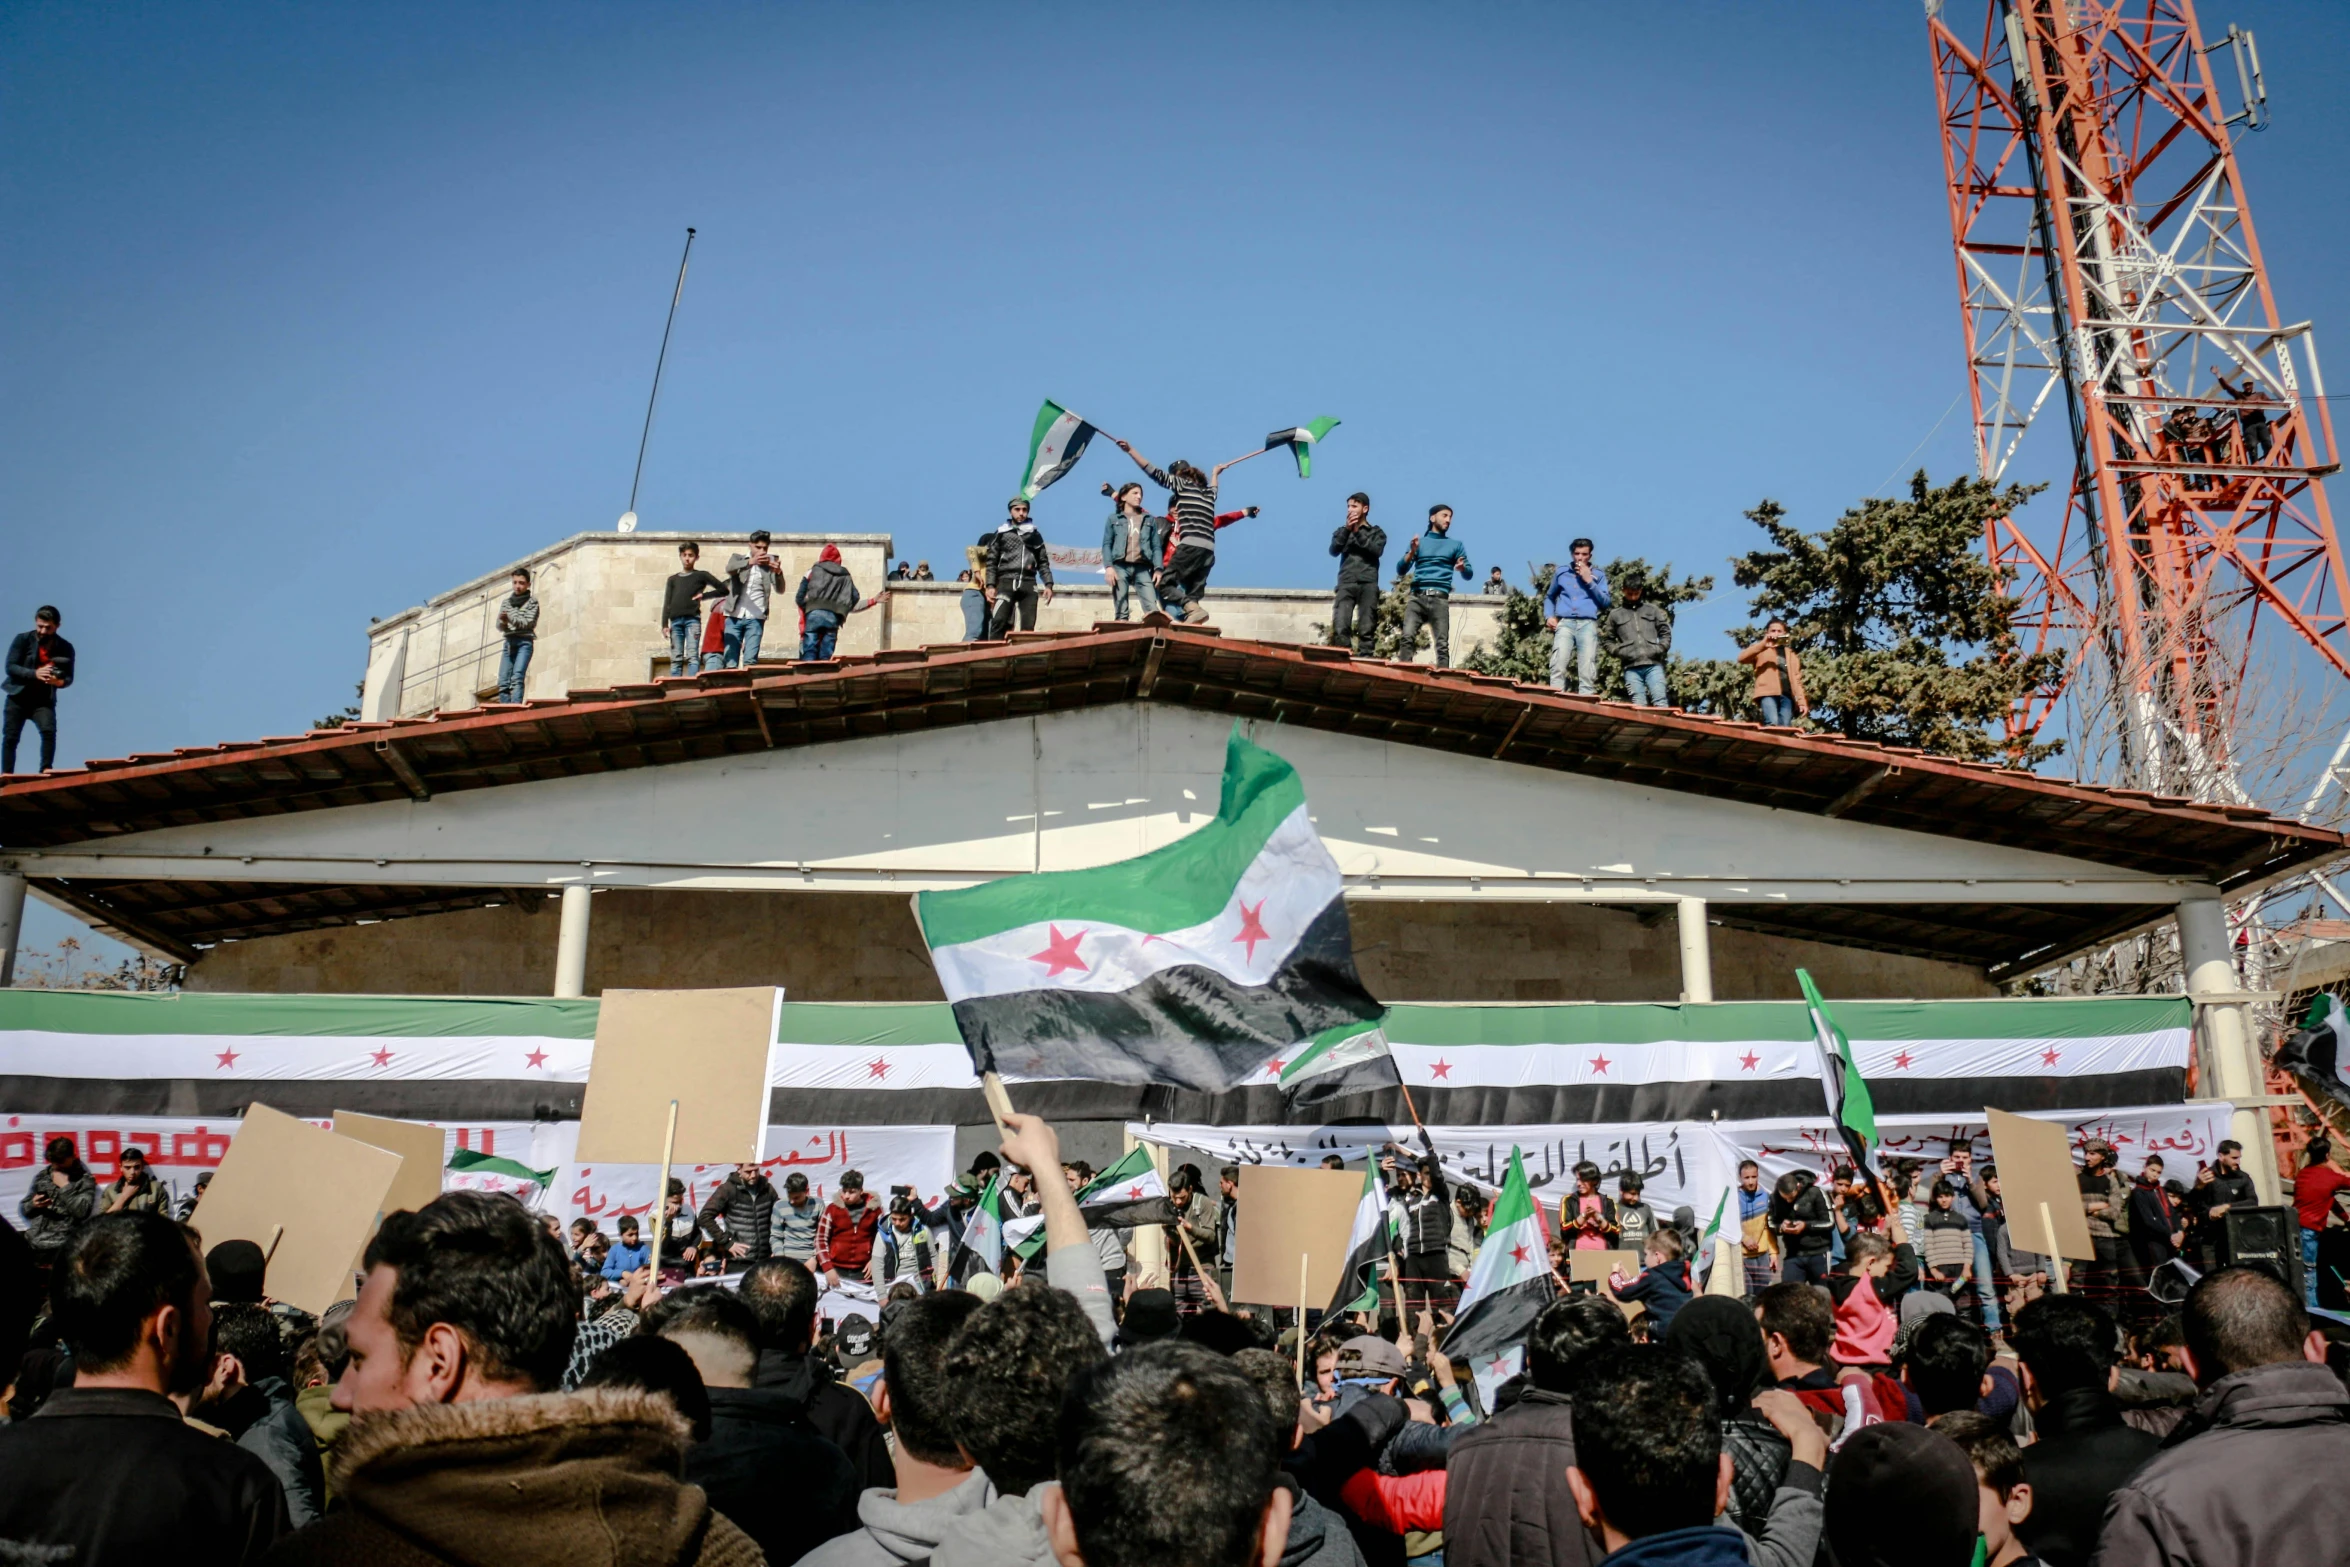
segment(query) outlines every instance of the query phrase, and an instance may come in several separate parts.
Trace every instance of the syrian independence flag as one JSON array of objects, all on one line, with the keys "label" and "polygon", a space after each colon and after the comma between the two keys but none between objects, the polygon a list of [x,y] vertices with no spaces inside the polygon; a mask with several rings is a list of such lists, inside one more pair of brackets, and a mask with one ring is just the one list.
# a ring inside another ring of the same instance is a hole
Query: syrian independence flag
[{"label": "syrian independence flag", "polygon": [[1799,968],[1796,972],[1807,1003],[1827,1109],[1857,1168],[1875,1182],[1875,1174],[1869,1151],[1879,1141],[1872,1096],[1855,1063],[1849,1037],[1833,1019],[1824,1000],[1807,971]]},{"label": "syrian independence flag", "polygon": [[533,1184],[543,1189],[553,1186],[559,1172],[555,1170],[537,1170],[511,1159],[462,1148],[452,1151],[445,1168],[453,1174],[504,1177]]},{"label": "syrian independence flag", "polygon": [[[1078,1189],[1075,1196],[1088,1228],[1134,1228],[1143,1224],[1166,1221],[1169,1214],[1165,1184],[1147,1148],[1138,1147]],[[1004,1224],[1004,1239],[1014,1254],[1025,1261],[1035,1256],[1044,1244],[1044,1217],[1040,1214],[1011,1219]]]},{"label": "syrian independence flag", "polygon": [[2321,1091],[2344,1108],[2350,1108],[2350,1019],[2339,996],[2322,990],[2313,996],[2302,1026],[2276,1051],[2274,1063],[2290,1072],[2311,1091]]},{"label": "syrian independence flag", "polygon": [[966,1275],[961,1263],[966,1256],[990,1273],[1002,1274],[1005,1241],[1001,1207],[1001,1173],[991,1175],[967,1219],[950,1271],[958,1278]]},{"label": "syrian independence flag", "polygon": [[1731,1192],[1726,1189],[1705,1232],[1700,1246],[1711,1255],[1711,1268],[1703,1293],[1737,1298],[1743,1295],[1743,1256],[1740,1243],[1731,1229],[1725,1229],[1725,1218],[1730,1213]]},{"label": "syrian independence flag", "polygon": [[1019,494],[1030,500],[1070,471],[1077,463],[1096,432],[1094,425],[1048,400],[1042,404],[1032,432],[1031,444]]},{"label": "syrian independence flag", "polygon": [[1559,1293],[1542,1221],[1525,1176],[1521,1151],[1513,1146],[1505,1181],[1494,1203],[1489,1229],[1479,1248],[1442,1352],[1482,1373],[1490,1367],[1499,1373],[1496,1383],[1515,1371],[1499,1371],[1512,1352],[1520,1352],[1536,1316]]},{"label": "syrian independence flag", "polygon": [[1278,1070],[1286,1105],[1295,1108],[1311,1107],[1348,1095],[1397,1087],[1402,1083],[1380,1022],[1351,1022],[1325,1031]]},{"label": "syrian independence flag", "polygon": [[1375,1310],[1379,1300],[1378,1265],[1389,1249],[1387,1204],[1374,1166],[1365,1170],[1364,1185],[1350,1230],[1348,1249],[1338,1286],[1325,1315],[1335,1316],[1342,1312]]},{"label": "syrian independence flag", "polygon": [[[1142,857],[1094,869],[1012,876],[967,889],[917,894],[914,909],[964,1042],[978,1071],[1220,1092],[1251,1083],[1279,1082],[1292,1060],[1332,1030],[1381,1021],[1385,1012],[1356,975],[1341,874],[1310,822],[1303,786],[1291,764],[1243,738],[1236,728],[1229,742],[1218,815],[1194,833]],[[1365,1066],[1334,1044],[1343,1068]]]},{"label": "syrian independence flag", "polygon": [[1342,421],[1329,418],[1319,418],[1304,426],[1274,431],[1268,434],[1263,444],[1266,450],[1286,446],[1292,451],[1300,479],[1310,477],[1312,448]]}]

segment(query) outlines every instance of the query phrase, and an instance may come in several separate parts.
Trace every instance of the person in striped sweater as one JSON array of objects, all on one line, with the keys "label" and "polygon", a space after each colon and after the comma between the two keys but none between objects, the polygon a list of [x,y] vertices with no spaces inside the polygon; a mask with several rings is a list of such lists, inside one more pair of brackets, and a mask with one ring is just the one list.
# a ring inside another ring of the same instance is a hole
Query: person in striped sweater
[{"label": "person in striped sweater", "polygon": [[1245,458],[1232,459],[1205,474],[1181,459],[1164,472],[1122,439],[1117,444],[1157,486],[1169,491],[1175,549],[1162,580],[1161,596],[1171,609],[1179,603],[1184,621],[1200,624],[1208,619],[1202,599],[1214,561],[1218,523],[1217,494],[1222,472]]}]

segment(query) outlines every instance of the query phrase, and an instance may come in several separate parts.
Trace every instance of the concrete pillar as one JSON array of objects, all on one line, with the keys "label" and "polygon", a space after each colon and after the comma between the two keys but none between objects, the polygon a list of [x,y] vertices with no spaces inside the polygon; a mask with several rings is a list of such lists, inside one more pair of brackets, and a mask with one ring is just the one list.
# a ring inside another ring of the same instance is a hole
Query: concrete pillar
[{"label": "concrete pillar", "polygon": [[553,993],[558,998],[583,996],[589,936],[592,889],[585,884],[569,884],[562,887],[555,977]]},{"label": "concrete pillar", "polygon": [[1682,982],[1681,1000],[1685,1002],[1711,1002],[1714,998],[1710,959],[1710,942],[1706,899],[1686,897],[1678,900],[1677,912]]},{"label": "concrete pillar", "polygon": [[27,883],[24,875],[13,871],[0,871],[0,988],[12,986],[20,942]]},{"label": "concrete pillar", "polygon": [[[2280,1203],[2280,1182],[2266,1105],[2247,1102],[2266,1095],[2265,1077],[2245,1002],[2227,1001],[2197,1006],[2200,1083],[2204,1098],[2226,1098],[2238,1104],[2231,1121],[2231,1135],[2243,1144],[2245,1169],[2251,1174],[2264,1204]],[[2176,910],[2189,997],[2232,997],[2242,994],[2242,982],[2234,964],[2224,903],[2214,896],[2184,900]]]}]

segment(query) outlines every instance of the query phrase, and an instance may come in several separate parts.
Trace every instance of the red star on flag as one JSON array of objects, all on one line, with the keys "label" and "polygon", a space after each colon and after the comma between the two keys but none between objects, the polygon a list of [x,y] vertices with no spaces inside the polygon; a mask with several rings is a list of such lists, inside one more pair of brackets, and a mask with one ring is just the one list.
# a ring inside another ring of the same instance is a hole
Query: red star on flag
[{"label": "red star on flag", "polygon": [[1261,912],[1267,899],[1261,898],[1253,909],[1244,903],[1238,903],[1242,921],[1240,931],[1232,940],[1236,943],[1247,943],[1248,960],[1253,962],[1254,948],[1261,941],[1269,939],[1269,933],[1261,922]]},{"label": "red star on flag", "polygon": [[868,1063],[869,1076],[873,1078],[880,1078],[885,1079],[890,1066],[885,1057],[874,1060]]},{"label": "red star on flag", "polygon": [[1912,1053],[1904,1050],[1897,1053],[1892,1060],[1893,1067],[1898,1070],[1908,1070],[1914,1059]]},{"label": "red star on flag", "polygon": [[1285,1061],[1276,1060],[1269,1062],[1265,1070],[1269,1076],[1277,1077],[1286,1065]]},{"label": "red star on flag", "polygon": [[1603,1056],[1596,1056],[1591,1059],[1590,1064],[1595,1073],[1605,1075],[1611,1063]]},{"label": "red star on flag", "polygon": [[1143,1185],[1138,1183],[1129,1188],[1129,1200],[1139,1200],[1145,1195]]},{"label": "red star on flag", "polygon": [[221,1069],[233,1068],[239,1054],[232,1049],[225,1049],[216,1055],[217,1066]]},{"label": "red star on flag", "polygon": [[2052,1066],[2057,1065],[2061,1052],[2052,1047],[2042,1050],[2042,1061],[2045,1066]]},{"label": "red star on flag", "polygon": [[1031,961],[1048,964],[1047,979],[1056,979],[1064,972],[1072,969],[1081,972],[1089,972],[1089,967],[1078,957],[1078,946],[1085,934],[1083,930],[1065,937],[1055,925],[1050,925],[1048,945],[1044,951],[1031,955]]},{"label": "red star on flag", "polygon": [[542,1049],[536,1049],[526,1054],[526,1064],[534,1068],[543,1068],[547,1053]]},{"label": "red star on flag", "polygon": [[374,1065],[381,1067],[388,1066],[393,1057],[394,1052],[388,1048],[380,1048],[370,1053],[370,1058]]},{"label": "red star on flag", "polygon": [[1432,1078],[1443,1079],[1448,1078],[1451,1067],[1450,1063],[1441,1058],[1431,1065]]},{"label": "red star on flag", "polygon": [[1752,1071],[1756,1069],[1759,1061],[1759,1055],[1750,1051],[1738,1058],[1743,1070]]},{"label": "red star on flag", "polygon": [[1529,1251],[1522,1243],[1513,1247],[1512,1252],[1513,1260],[1521,1265],[1529,1260]]}]

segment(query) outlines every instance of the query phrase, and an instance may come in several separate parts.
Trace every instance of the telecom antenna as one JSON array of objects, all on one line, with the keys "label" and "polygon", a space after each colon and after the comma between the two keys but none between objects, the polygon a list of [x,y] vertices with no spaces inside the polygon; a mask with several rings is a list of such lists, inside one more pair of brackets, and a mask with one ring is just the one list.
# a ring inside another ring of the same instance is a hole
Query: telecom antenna
[{"label": "telecom antenna", "polygon": [[627,533],[635,531],[638,521],[636,508],[642,473],[668,345],[686,277],[691,248],[697,230],[689,226],[658,356],[634,474],[628,508],[616,523],[617,532]]}]

